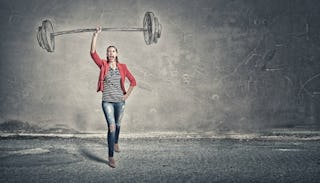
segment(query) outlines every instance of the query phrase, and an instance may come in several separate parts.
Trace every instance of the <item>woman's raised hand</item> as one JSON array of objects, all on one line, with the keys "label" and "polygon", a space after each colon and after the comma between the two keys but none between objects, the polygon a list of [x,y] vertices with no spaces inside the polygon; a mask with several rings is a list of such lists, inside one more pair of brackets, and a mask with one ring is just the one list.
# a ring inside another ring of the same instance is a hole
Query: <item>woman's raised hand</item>
[{"label": "woman's raised hand", "polygon": [[102,27],[101,26],[97,26],[96,29],[95,34],[97,34],[101,32],[102,31]]}]

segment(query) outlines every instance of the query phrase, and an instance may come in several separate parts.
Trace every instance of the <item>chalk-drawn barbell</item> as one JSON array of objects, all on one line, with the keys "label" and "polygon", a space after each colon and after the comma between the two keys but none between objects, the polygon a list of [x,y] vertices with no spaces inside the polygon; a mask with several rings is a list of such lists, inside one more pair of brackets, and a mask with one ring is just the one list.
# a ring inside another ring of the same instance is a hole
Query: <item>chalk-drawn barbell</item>
[{"label": "chalk-drawn barbell", "polygon": [[[144,39],[146,44],[149,45],[153,43],[157,43],[158,39],[160,38],[161,34],[162,27],[157,17],[155,17],[153,12],[146,12],[144,16],[143,23],[143,28],[102,28],[102,31],[125,31],[129,32],[134,31],[142,31],[143,33]],[[65,34],[69,34],[87,32],[92,32],[96,31],[96,28],[78,29],[65,31],[55,32],[54,31],[52,22],[47,19],[42,21],[42,25],[38,27],[37,39],[40,46],[41,47],[49,52],[53,52],[55,48],[55,36],[57,36]]]}]

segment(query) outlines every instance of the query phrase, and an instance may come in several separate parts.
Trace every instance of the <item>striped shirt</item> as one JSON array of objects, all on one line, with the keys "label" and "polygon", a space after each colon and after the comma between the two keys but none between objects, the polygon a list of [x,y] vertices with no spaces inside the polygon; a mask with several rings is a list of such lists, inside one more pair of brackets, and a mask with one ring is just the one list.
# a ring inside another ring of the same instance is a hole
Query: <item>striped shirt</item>
[{"label": "striped shirt", "polygon": [[120,73],[117,67],[114,69],[113,70],[110,66],[109,69],[109,70],[104,80],[104,88],[102,98],[103,101],[110,102],[119,102],[123,101],[123,91],[122,91],[120,82],[121,78]]}]

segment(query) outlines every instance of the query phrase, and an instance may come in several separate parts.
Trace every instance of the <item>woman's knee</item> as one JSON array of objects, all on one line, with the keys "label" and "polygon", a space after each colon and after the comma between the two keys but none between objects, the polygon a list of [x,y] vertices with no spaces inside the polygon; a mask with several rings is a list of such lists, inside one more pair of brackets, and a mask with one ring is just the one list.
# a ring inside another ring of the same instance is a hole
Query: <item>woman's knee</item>
[{"label": "woman's knee", "polygon": [[109,124],[109,130],[110,132],[114,132],[116,127],[116,125],[115,124],[111,124],[110,126]]},{"label": "woman's knee", "polygon": [[121,124],[119,123],[115,125],[117,126],[116,127],[117,129],[120,128]]}]

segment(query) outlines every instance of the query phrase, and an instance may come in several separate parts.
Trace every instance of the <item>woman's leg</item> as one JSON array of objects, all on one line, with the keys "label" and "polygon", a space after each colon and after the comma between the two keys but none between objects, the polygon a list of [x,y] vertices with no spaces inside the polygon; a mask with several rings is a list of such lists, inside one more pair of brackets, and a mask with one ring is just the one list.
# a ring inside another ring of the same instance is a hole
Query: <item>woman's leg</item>
[{"label": "woman's leg", "polygon": [[115,134],[115,124],[114,107],[113,103],[111,103],[103,101],[102,104],[103,111],[108,125],[108,135],[107,139],[108,143],[108,153],[109,157],[113,157],[114,152]]},{"label": "woman's leg", "polygon": [[119,138],[121,122],[124,112],[125,106],[125,101],[121,101],[123,102],[119,102],[115,103],[114,110],[115,122],[116,126],[115,139],[116,148],[115,149],[118,153],[119,151],[118,142]]}]

